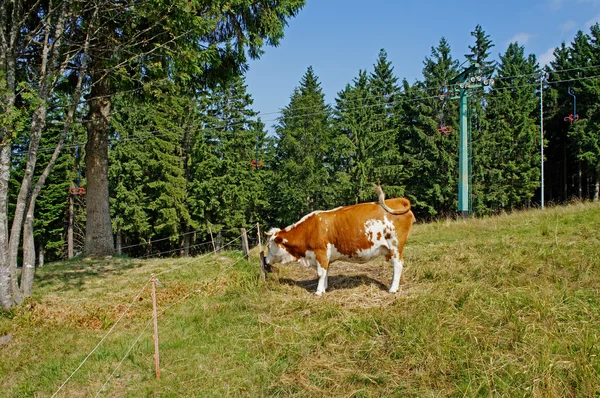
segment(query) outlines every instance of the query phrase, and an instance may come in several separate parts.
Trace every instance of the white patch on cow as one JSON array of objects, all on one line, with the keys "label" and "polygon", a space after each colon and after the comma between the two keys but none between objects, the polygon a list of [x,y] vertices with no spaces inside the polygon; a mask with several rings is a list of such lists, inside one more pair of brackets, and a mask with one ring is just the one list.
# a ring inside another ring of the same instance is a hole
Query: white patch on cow
[{"label": "white patch on cow", "polygon": [[[371,219],[366,221],[364,225],[365,233],[366,238],[372,243],[372,246],[366,249],[357,251],[355,255],[350,260],[355,262],[364,263],[376,257],[389,254],[395,247],[392,241],[397,240],[397,236],[395,228],[392,222],[385,216],[383,220],[377,219]],[[389,234],[389,238],[385,238],[387,234]]]},{"label": "white patch on cow", "polygon": [[302,266],[307,267],[316,266],[318,262],[317,262],[315,253],[313,251],[307,250],[305,254],[305,257],[299,259],[298,261]]},{"label": "white patch on cow", "polygon": [[278,263],[285,264],[295,262],[298,260],[293,256],[286,250],[274,241],[276,235],[271,235],[267,243],[267,253],[266,260],[267,264],[273,264]]},{"label": "white patch on cow", "polygon": [[272,227],[274,228],[272,228],[267,232],[266,233],[267,236],[271,236],[280,231],[280,228]]},{"label": "white patch on cow", "polygon": [[334,244],[328,243],[327,246],[327,259],[328,257],[330,263],[339,260],[343,260],[350,261],[351,259],[339,252],[335,246]]}]

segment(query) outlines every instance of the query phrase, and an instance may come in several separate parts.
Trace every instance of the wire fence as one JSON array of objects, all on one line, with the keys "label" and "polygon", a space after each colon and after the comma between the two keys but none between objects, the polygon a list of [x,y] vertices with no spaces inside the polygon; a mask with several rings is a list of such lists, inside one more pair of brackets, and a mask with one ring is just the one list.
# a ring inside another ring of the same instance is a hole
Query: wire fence
[{"label": "wire fence", "polygon": [[[129,347],[126,352],[110,374],[95,396],[98,397],[108,384],[118,370],[127,358],[132,350],[139,342],[151,323],[153,319],[150,318],[140,333]],[[204,287],[202,287],[191,290],[182,296],[176,301],[157,313],[157,318],[161,317],[166,312],[178,305],[190,299],[193,295],[202,291]],[[245,255],[241,255],[233,262],[215,276],[207,281],[204,282],[205,284],[213,282],[223,275],[241,261],[245,259]]]},{"label": "wire fence", "polygon": [[[95,346],[84,358],[75,369],[59,387],[51,397],[55,397],[67,384],[73,377],[106,340],[108,336],[112,334],[125,316],[129,313],[145,291],[151,282],[151,278],[146,279],[141,288],[115,322]],[[201,242],[198,246],[206,247],[208,243],[213,250],[207,251],[197,256],[188,257],[188,260],[179,265],[156,272],[155,276],[163,275],[189,266],[211,255],[216,254],[222,250],[232,251],[236,252],[242,250],[242,239],[245,233],[240,233],[238,236],[213,249],[212,242]],[[190,298],[196,293],[202,291],[207,282],[209,283],[221,277],[228,271],[240,262],[246,258],[246,253],[243,252],[234,258],[232,263],[228,265],[215,276],[203,282],[201,287],[197,287],[188,292],[166,308],[160,310],[157,316],[160,317],[167,311]],[[122,365],[129,355],[135,346],[140,340],[152,322],[152,316],[127,350],[123,356],[96,394],[98,397]],[[257,227],[255,226],[246,230],[248,238],[249,245],[254,250],[259,249],[258,246],[254,247],[254,243],[258,244],[258,237],[251,239],[249,233],[255,231]],[[153,254],[157,255],[171,254],[172,251]]]}]

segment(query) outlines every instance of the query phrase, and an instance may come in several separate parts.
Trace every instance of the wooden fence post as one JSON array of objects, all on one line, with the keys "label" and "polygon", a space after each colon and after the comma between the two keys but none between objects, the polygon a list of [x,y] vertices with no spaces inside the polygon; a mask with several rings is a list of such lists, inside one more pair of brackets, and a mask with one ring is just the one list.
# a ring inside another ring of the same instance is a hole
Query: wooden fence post
[{"label": "wooden fence post", "polygon": [[249,260],[249,253],[250,255],[249,247],[248,243],[247,232],[245,228],[240,228],[242,235],[242,247],[245,254],[246,260]]},{"label": "wooden fence post", "polygon": [[256,224],[257,228],[258,242],[260,249],[260,260],[261,278],[264,282],[266,279],[266,268],[264,252],[262,246],[261,235],[259,223]]},{"label": "wooden fence post", "polygon": [[216,251],[216,249],[213,235],[212,233],[212,229],[210,225],[209,226],[209,230],[211,238],[211,240],[214,254]]},{"label": "wooden fence post", "polygon": [[157,321],[156,298],[156,279],[154,274],[151,275],[152,285],[152,294],[153,312],[154,334],[153,336],[155,345],[155,352],[154,356],[155,360],[156,378],[159,379],[160,377],[159,352],[158,326]]}]

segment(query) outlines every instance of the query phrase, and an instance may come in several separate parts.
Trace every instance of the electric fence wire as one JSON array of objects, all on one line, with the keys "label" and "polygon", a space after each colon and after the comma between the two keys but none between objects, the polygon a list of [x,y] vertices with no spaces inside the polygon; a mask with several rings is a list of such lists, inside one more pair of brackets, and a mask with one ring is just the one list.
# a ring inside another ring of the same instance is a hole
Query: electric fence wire
[{"label": "electric fence wire", "polygon": [[[151,317],[143,329],[128,349],[127,351],[108,378],[98,391],[95,396],[98,397],[128,356],[129,354],[149,327],[153,320]],[[177,305],[185,301],[194,294],[202,291],[203,287],[200,287],[189,292],[173,303],[166,308],[157,313],[157,319],[166,312]],[[219,272],[219,274],[205,282],[205,285],[215,281],[238,263],[245,258],[245,253],[234,262],[228,266],[223,270]],[[155,274],[156,277],[161,274]],[[195,258],[197,261],[199,258]]]},{"label": "electric fence wire", "polygon": [[[97,344],[88,354],[80,364],[61,385],[52,396],[52,398],[56,396],[74,375],[100,346],[124,317],[141,295],[151,281],[151,279],[148,279],[133,300],[108,331]],[[189,265],[215,252],[210,252],[201,256],[195,257],[181,265],[173,268],[171,268],[155,274],[155,276],[166,274]],[[238,240],[240,240],[243,235],[241,235],[222,246],[222,248],[228,247]],[[147,325],[134,343],[134,346],[147,328],[149,326]],[[243,255],[240,259],[233,264],[237,264],[246,255]],[[124,358],[127,356],[133,347],[133,345],[131,346]],[[116,372],[116,368],[109,378]],[[249,232],[255,228],[253,227],[248,230]],[[231,269],[230,265],[226,270]],[[122,363],[123,359],[120,363]]]},{"label": "electric fence wire", "polygon": [[149,278],[131,302],[127,308],[123,311],[118,319],[101,339],[97,344],[88,354],[79,365],[69,376],[61,385],[51,397],[55,397],[60,391],[68,382],[73,376],[83,365],[89,358],[100,346],[104,341],[112,332],[115,328],[129,311],[137,300],[139,299],[146,288],[151,281]]},{"label": "electric fence wire", "polygon": [[121,249],[126,249],[141,246],[152,244],[163,241],[181,237],[200,232],[202,232],[203,231],[199,229],[194,231],[193,231],[171,236],[150,241],[143,243],[134,244],[132,245],[122,246]]}]

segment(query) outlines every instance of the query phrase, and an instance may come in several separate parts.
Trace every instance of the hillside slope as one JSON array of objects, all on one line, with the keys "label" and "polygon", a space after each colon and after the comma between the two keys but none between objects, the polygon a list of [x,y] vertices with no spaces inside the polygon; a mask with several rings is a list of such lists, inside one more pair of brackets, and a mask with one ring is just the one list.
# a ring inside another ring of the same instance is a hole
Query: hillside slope
[{"label": "hillside slope", "polygon": [[[587,203],[489,218],[416,225],[405,249],[405,267],[399,294],[391,295],[385,290],[391,279],[391,266],[380,260],[363,265],[333,263],[328,293],[315,298],[316,272],[296,266],[282,266],[262,284],[258,277],[256,258],[241,261],[237,251],[197,259],[74,261],[52,264],[38,272],[35,295],[24,308],[0,317],[0,335],[13,334],[12,340],[0,346],[1,396],[52,396],[132,302],[130,310],[60,392],[58,396],[91,396],[102,390],[104,396],[274,396],[453,396],[492,395],[548,397],[600,395],[600,205]],[[161,380],[154,380],[152,327],[147,328],[151,313],[149,274],[163,272],[158,293],[160,342]]]}]

